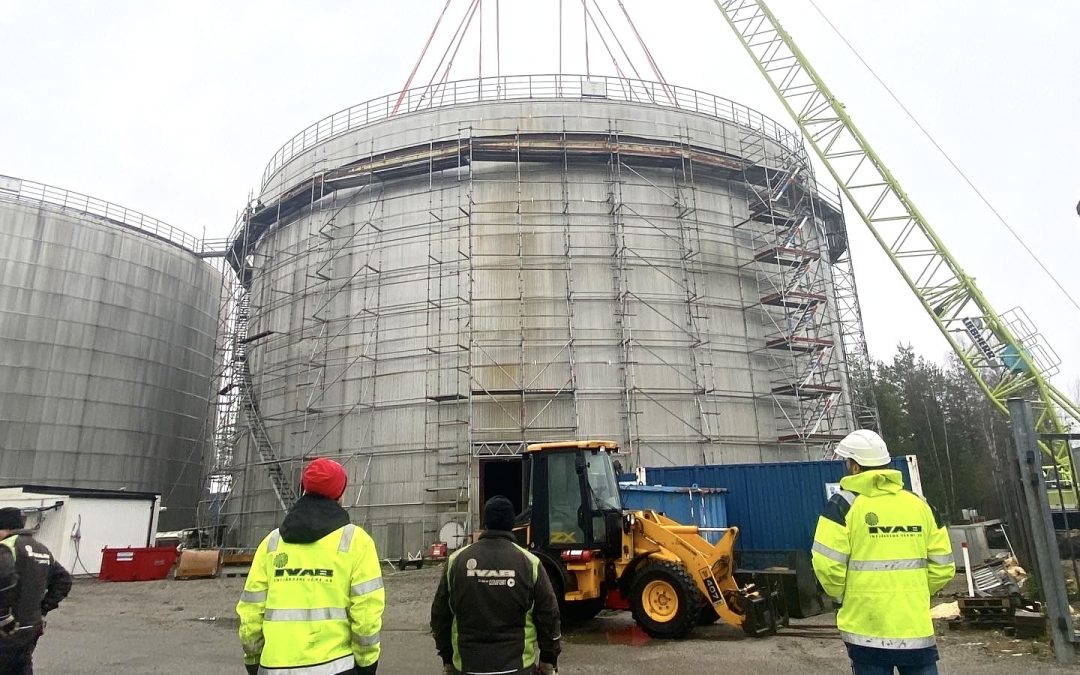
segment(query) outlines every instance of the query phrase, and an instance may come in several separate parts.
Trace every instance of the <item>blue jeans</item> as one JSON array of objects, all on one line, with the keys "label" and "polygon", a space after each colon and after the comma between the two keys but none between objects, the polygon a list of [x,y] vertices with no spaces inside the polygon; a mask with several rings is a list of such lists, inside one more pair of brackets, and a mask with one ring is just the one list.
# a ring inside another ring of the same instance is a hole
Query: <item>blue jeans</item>
[{"label": "blue jeans", "polygon": [[[890,666],[852,662],[852,671],[853,675],[893,675],[894,667]],[[911,666],[896,666],[895,669],[901,675],[938,675],[937,662],[925,665]]]}]

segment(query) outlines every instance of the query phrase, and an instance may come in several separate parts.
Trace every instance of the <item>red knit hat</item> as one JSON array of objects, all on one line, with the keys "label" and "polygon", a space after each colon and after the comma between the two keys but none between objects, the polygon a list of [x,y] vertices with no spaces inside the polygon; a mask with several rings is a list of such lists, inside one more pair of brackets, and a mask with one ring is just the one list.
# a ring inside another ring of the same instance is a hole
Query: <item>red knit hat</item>
[{"label": "red knit hat", "polygon": [[325,458],[317,458],[308,464],[303,473],[301,482],[303,491],[321,495],[330,499],[336,500],[340,498],[344,492],[347,482],[347,474],[342,465],[335,461]]}]

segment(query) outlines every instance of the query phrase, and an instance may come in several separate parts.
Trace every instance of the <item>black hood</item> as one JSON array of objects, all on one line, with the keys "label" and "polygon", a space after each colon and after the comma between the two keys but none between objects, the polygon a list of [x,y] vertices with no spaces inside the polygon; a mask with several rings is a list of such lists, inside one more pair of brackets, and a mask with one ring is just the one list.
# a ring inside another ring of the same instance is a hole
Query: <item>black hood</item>
[{"label": "black hood", "polygon": [[282,539],[287,542],[303,544],[315,542],[350,522],[348,514],[338,502],[313,493],[308,493],[299,498],[295,505],[289,510],[279,529]]}]

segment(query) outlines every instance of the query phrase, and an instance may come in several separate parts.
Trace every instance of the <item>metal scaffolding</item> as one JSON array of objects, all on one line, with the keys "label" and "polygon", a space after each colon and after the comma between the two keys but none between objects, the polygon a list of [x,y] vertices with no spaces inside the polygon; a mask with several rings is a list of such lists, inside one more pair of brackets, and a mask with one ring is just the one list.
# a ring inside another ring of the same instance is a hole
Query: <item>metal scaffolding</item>
[{"label": "metal scaffolding", "polygon": [[[471,302],[473,285],[472,244],[472,215],[473,205],[472,160],[471,155],[451,169],[457,181],[464,186],[458,199],[448,199],[444,191],[437,189],[434,172],[427,173],[428,209],[429,216],[427,242],[427,294],[425,343],[431,365],[425,375],[425,476],[434,483],[428,490],[439,498],[454,502],[448,509],[458,521],[469,524],[470,470],[462,471],[463,466],[471,468],[471,443],[472,319]],[[462,128],[457,138],[457,157],[464,157],[462,147],[469,147],[470,128]]]},{"label": "metal scaffolding", "polygon": [[[677,160],[658,177],[660,184],[623,160],[618,128],[609,130],[610,161],[609,195],[614,248],[615,321],[621,332],[625,432],[632,460],[640,461],[642,445],[661,457],[665,457],[664,444],[690,445],[698,448],[693,456],[702,463],[719,460],[708,451],[717,441],[712,431],[720,414],[719,392],[711,380],[712,366],[708,310],[703,304],[707,279],[703,266],[700,238],[702,226],[697,214],[692,148],[688,134],[678,139]],[[642,433],[640,416],[644,404],[677,420],[679,434]],[[624,201],[625,174],[654,195],[656,203],[665,205],[654,213],[645,213],[645,207]],[[669,331],[634,331],[633,318],[640,312],[658,317]],[[654,249],[628,244],[628,231],[644,231],[659,242]],[[659,384],[643,384],[635,374],[639,367],[667,371]],[[655,278],[655,283],[635,287],[630,283],[628,269],[633,267]],[[682,305],[678,315],[666,312],[658,305],[662,302]],[[672,352],[677,350],[683,360],[672,359]],[[690,407],[674,405],[690,401]]]},{"label": "metal scaffolding", "polygon": [[759,294],[746,308],[760,315],[766,326],[763,351],[771,362],[772,384],[767,395],[773,402],[777,413],[778,443],[803,446],[808,458],[817,457],[852,429],[853,422],[843,383],[843,343],[837,344],[838,328],[834,310],[835,292],[830,266],[830,236],[807,158],[780,146],[770,149],[762,136],[743,129],[739,134],[740,157],[747,161],[743,169],[748,211],[744,220],[736,226],[749,231],[752,250],[750,266],[757,274]]},{"label": "metal scaffolding", "polygon": [[[604,128],[574,118],[536,118],[528,129],[507,120],[466,116],[423,139],[371,132],[351,144],[335,143],[291,180],[280,179],[280,166],[269,170],[262,200],[253,202],[233,236],[227,259],[238,274],[227,303],[218,450],[209,474],[231,490],[227,509],[242,531],[275,522],[294,497],[304,459],[329,455],[345,464],[352,478],[345,498],[356,518],[380,543],[413,541],[451,520],[471,528],[487,459],[504,460],[521,454],[528,442],[590,436],[620,437],[633,465],[795,459],[776,450],[778,444],[803,448],[831,439],[843,426],[841,349],[824,349],[834,335],[829,266],[819,263],[827,218],[814,212],[816,188],[798,144],[764,118],[716,97],[676,98],[673,104],[721,119],[727,134],[712,137],[677,112],[678,126],[626,132],[625,121],[613,114]],[[619,81],[620,91],[578,84],[571,96],[636,100],[642,83]],[[395,124],[364,109],[363,123],[327,127],[332,135]],[[525,97],[507,78],[489,92],[503,100]],[[536,87],[539,99],[567,97],[561,75],[552,91]],[[772,401],[785,426],[767,432]],[[315,149],[305,135],[302,148],[282,156]],[[425,98],[431,108],[443,107],[440,98]],[[391,553],[416,547],[390,543]]]}]

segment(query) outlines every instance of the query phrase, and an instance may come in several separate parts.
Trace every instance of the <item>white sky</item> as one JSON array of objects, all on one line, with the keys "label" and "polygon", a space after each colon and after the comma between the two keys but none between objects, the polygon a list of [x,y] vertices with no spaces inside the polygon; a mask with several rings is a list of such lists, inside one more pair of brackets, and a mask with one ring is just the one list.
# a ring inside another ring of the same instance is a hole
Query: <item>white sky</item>
[{"label": "white sky", "polygon": [[[152,2],[133,0],[58,3],[0,0],[0,173],[73,189],[135,208],[203,237],[225,236],[272,153],[301,128],[341,108],[401,89],[444,0],[296,0]],[[1076,297],[1080,295],[1080,89],[1078,85],[1080,1],[1041,0],[1022,3],[988,0],[862,2],[817,0],[826,13]],[[806,0],[773,0],[770,5],[945,242],[1000,312],[1021,304],[1065,362],[1057,384],[1072,391],[1080,377],[1080,314],[1026,256],[835,37]],[[793,126],[710,0],[624,0],[669,82],[730,97]],[[849,218],[857,276],[871,352],[887,358],[901,341],[932,358],[941,359],[948,346],[860,223]],[[557,0],[501,0],[502,74],[557,72]],[[583,72],[580,1],[566,0],[565,72]],[[494,72],[494,0],[485,0],[485,75]],[[477,48],[466,44],[451,77],[468,79],[477,73]],[[441,32],[445,43],[468,2],[454,0]],[[612,72],[595,36],[590,42],[594,71]],[[614,0],[599,0],[612,24],[625,26]]]}]

